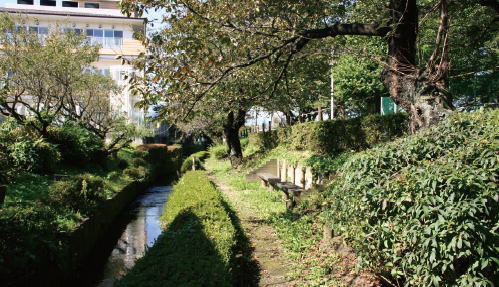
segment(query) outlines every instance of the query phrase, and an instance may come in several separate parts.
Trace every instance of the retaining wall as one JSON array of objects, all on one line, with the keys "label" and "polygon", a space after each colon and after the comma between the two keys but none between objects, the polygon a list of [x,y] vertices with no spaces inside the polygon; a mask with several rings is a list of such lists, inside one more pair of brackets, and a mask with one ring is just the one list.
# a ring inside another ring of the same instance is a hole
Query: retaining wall
[{"label": "retaining wall", "polygon": [[86,220],[75,230],[68,234],[63,244],[67,244],[67,252],[58,256],[57,260],[57,264],[48,264],[42,267],[40,278],[40,282],[44,282],[38,286],[69,286],[68,283],[78,279],[79,270],[83,269],[82,266],[91,260],[92,252],[98,243],[108,235],[107,232],[118,217],[138,195],[144,191],[148,187],[148,183],[144,182],[132,182],[126,186],[112,198],[105,201],[92,217]]}]

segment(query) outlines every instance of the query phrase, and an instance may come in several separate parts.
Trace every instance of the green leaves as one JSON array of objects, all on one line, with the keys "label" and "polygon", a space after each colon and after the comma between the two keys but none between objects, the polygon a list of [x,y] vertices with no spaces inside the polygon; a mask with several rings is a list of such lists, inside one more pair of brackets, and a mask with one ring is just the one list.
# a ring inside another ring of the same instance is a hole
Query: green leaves
[{"label": "green leaves", "polygon": [[409,286],[490,286],[498,270],[497,254],[499,238],[497,230],[499,219],[497,211],[499,207],[497,188],[497,145],[491,144],[497,141],[497,127],[499,123],[499,113],[496,109],[469,114],[455,114],[447,121],[437,126],[426,129],[417,134],[354,155],[339,170],[339,176],[333,182],[325,196],[330,204],[325,209],[329,221],[344,234],[364,260],[364,264],[384,274],[390,274],[393,280],[403,280]]}]

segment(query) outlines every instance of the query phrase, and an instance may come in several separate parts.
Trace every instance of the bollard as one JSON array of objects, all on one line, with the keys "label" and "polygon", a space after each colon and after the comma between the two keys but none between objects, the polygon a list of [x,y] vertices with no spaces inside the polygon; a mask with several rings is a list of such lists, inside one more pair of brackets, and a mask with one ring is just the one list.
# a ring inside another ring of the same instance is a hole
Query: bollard
[{"label": "bollard", "polygon": [[6,186],[0,186],[0,206],[1,208],[3,204],[5,199],[6,193]]},{"label": "bollard", "polygon": [[195,171],[196,170],[196,166],[194,165],[196,165],[194,155],[192,158],[192,170]]}]

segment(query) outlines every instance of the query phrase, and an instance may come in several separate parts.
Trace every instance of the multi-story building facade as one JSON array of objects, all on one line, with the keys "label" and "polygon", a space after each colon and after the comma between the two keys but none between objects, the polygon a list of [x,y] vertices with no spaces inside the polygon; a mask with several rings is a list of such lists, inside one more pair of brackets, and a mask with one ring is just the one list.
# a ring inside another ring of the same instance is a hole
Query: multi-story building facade
[{"label": "multi-story building facade", "polygon": [[110,96],[111,106],[114,111],[121,113],[137,124],[144,125],[144,111],[135,107],[135,103],[141,100],[130,93],[125,76],[134,72],[131,65],[123,64],[119,57],[131,59],[146,51],[140,41],[134,39],[134,32],[141,31],[145,33],[146,25],[146,18],[127,17],[121,13],[118,0],[92,0],[86,1],[76,0],[72,1],[58,0],[0,0],[0,13],[21,14],[27,18],[27,28],[43,37],[48,34],[54,29],[70,30],[86,36],[89,42],[101,46],[99,53],[99,58],[93,65],[99,73],[111,76],[121,88],[121,92]]}]

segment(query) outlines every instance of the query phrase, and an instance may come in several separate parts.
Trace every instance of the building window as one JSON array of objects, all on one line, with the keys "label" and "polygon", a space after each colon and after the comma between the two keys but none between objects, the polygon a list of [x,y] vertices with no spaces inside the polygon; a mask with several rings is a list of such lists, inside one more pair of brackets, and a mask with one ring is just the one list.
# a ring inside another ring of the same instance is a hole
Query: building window
[{"label": "building window", "polygon": [[29,31],[38,35],[38,38],[42,41],[44,41],[46,36],[48,35],[49,31],[48,27],[29,27]]},{"label": "building window", "polygon": [[85,3],[84,6],[86,8],[91,8],[98,9],[100,8],[100,4],[98,3]]},{"label": "building window", "polygon": [[77,35],[81,35],[83,31],[81,30],[83,29],[75,28],[64,28],[63,31],[65,33],[75,33]]},{"label": "building window", "polygon": [[101,45],[103,48],[120,49],[122,48],[123,38],[123,31],[113,30],[88,29],[86,34],[88,40],[90,44],[95,45]]},{"label": "building window", "polygon": [[40,0],[40,5],[45,6],[56,6],[56,1],[54,0]]},{"label": "building window", "polygon": [[72,7],[77,8],[78,6],[78,2],[72,1],[63,1],[62,3],[62,7]]},{"label": "building window", "polygon": [[17,4],[31,5],[35,4],[33,3],[34,1],[32,0],[17,0]]}]

